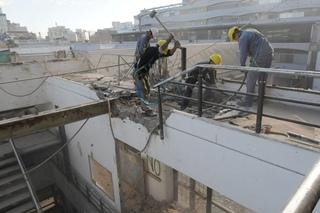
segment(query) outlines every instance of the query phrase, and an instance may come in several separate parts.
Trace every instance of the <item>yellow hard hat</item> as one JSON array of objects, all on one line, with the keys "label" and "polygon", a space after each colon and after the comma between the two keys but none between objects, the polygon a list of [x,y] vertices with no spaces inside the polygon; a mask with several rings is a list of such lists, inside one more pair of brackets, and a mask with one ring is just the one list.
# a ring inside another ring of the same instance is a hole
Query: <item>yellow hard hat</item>
[{"label": "yellow hard hat", "polygon": [[[157,43],[160,48],[161,49],[163,48],[161,47],[167,43],[167,41],[165,40],[159,40],[158,43]],[[168,47],[167,45],[166,49],[162,50],[164,54],[167,54],[168,52]]]},{"label": "yellow hard hat", "polygon": [[235,41],[233,36],[234,36],[235,31],[240,29],[238,28],[240,27],[235,26],[231,28],[228,30],[228,37],[229,41]]},{"label": "yellow hard hat", "polygon": [[221,64],[222,60],[222,58],[220,54],[215,53],[211,55],[210,58],[211,63],[216,64],[216,65]]}]

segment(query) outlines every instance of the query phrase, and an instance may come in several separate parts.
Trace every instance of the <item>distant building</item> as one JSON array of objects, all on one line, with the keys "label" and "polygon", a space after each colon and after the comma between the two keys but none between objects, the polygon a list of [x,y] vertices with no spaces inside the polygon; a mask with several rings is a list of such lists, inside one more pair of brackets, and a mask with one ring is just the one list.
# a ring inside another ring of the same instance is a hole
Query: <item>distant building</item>
[{"label": "distant building", "polygon": [[3,13],[1,7],[0,10],[0,34],[7,33],[8,31],[8,26],[7,21],[6,14]]},{"label": "distant building", "polygon": [[[156,10],[158,17],[175,36],[177,39],[191,42],[217,40],[226,41],[228,28],[235,25],[256,28],[262,32],[272,43],[275,49],[275,55],[274,66],[281,68],[299,69],[303,70],[308,69],[315,70],[315,62],[317,58],[316,50],[320,54],[320,49],[311,38],[312,33],[320,31],[318,29],[320,21],[320,0],[213,0],[183,0],[182,3],[147,9],[142,10],[135,18],[135,27],[142,33],[149,29],[156,28],[160,30],[159,37],[163,37],[168,36],[156,19],[150,17],[151,11]],[[119,42],[132,41],[137,41],[136,32],[130,33],[119,33],[113,35],[113,41]]]},{"label": "distant building", "polygon": [[112,40],[112,34],[116,33],[116,31],[112,29],[108,28],[104,29],[100,29],[92,35],[90,37],[90,41],[96,43],[110,43]]},{"label": "distant building", "polygon": [[83,42],[87,40],[86,33],[87,31],[80,29],[76,29],[76,33],[77,41],[79,42]]},{"label": "distant building", "polygon": [[113,30],[117,31],[118,33],[131,32],[133,31],[133,23],[131,22],[112,22]]},{"label": "distant building", "polygon": [[72,31],[64,26],[56,26],[54,27],[48,28],[48,36],[49,40],[53,41],[56,40],[62,40],[74,42],[77,41],[77,37],[76,33]]},{"label": "distant building", "polygon": [[33,33],[28,31],[27,27],[23,26],[22,26],[18,23],[14,23],[8,20],[7,23],[8,29],[7,34],[12,38],[16,40],[35,40],[37,39],[36,34]]}]

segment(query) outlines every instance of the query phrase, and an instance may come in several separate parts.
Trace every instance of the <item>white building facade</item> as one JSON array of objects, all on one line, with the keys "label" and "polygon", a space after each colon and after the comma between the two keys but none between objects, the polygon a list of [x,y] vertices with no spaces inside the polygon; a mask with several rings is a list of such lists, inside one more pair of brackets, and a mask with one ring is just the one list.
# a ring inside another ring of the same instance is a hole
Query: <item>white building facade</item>
[{"label": "white building facade", "polygon": [[77,40],[77,38],[76,33],[75,33],[69,29],[64,26],[55,26],[57,27],[52,27],[48,29],[48,34],[49,40],[53,41],[54,40],[65,40],[73,42]]}]

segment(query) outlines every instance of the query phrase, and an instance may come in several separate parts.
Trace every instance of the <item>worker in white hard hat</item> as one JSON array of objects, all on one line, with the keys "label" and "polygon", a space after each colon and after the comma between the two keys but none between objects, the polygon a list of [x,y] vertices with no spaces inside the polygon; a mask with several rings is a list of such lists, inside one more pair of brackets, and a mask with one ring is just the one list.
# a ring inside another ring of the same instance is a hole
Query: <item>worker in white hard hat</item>
[{"label": "worker in white hard hat", "polygon": [[[198,82],[198,78],[200,73],[200,71],[204,82],[207,86],[211,86],[215,84],[216,74],[216,70],[212,68],[208,68],[196,67],[191,71],[189,72],[188,76],[185,81],[185,83],[192,84],[194,85]],[[218,65],[222,63],[222,59],[221,55],[217,53],[213,53],[209,58],[209,61],[201,62],[196,65],[210,64],[213,64]],[[184,93],[184,97],[191,97],[193,88],[192,86],[187,86],[185,91]],[[189,104],[189,100],[187,99],[183,99],[180,105],[182,111],[183,110],[187,108]]]},{"label": "worker in white hard hat", "polygon": [[[250,66],[257,67],[270,68],[272,64],[272,60],[274,51],[271,45],[266,37],[262,33],[255,29],[249,29],[243,30],[238,27],[231,27],[228,32],[228,39],[231,41],[236,41],[239,43],[240,55],[240,66],[246,66],[246,62],[249,55],[250,59]],[[259,72],[249,72],[247,74],[246,85],[247,89],[247,93],[254,93],[256,83],[259,77]],[[253,96],[246,96],[244,100],[239,104],[243,106],[251,107],[253,103]]]},{"label": "worker in white hard hat", "polygon": [[173,40],[173,35],[169,35],[171,36],[166,40],[162,40],[158,41],[157,47],[148,47],[143,54],[139,60],[133,74],[134,79],[135,83],[136,93],[141,101],[142,106],[142,110],[146,112],[147,115],[155,115],[150,105],[148,100],[150,95],[149,70],[153,65],[159,58],[172,56],[181,45],[178,40],[174,42],[174,47],[171,49],[168,48],[169,43]]}]

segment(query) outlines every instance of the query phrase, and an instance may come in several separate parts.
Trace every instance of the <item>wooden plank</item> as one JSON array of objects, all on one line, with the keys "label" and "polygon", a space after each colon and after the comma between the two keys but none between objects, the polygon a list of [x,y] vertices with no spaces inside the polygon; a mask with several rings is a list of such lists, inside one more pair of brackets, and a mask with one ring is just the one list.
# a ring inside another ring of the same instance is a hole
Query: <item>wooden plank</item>
[{"label": "wooden plank", "polygon": [[75,106],[63,108],[47,111],[42,112],[36,115],[30,115],[24,116],[20,118],[14,118],[2,121],[0,121],[0,141],[8,139],[14,137],[23,136],[31,133],[32,132],[42,130],[67,124],[98,116],[109,112],[108,107],[108,101],[97,101],[93,102]]}]

